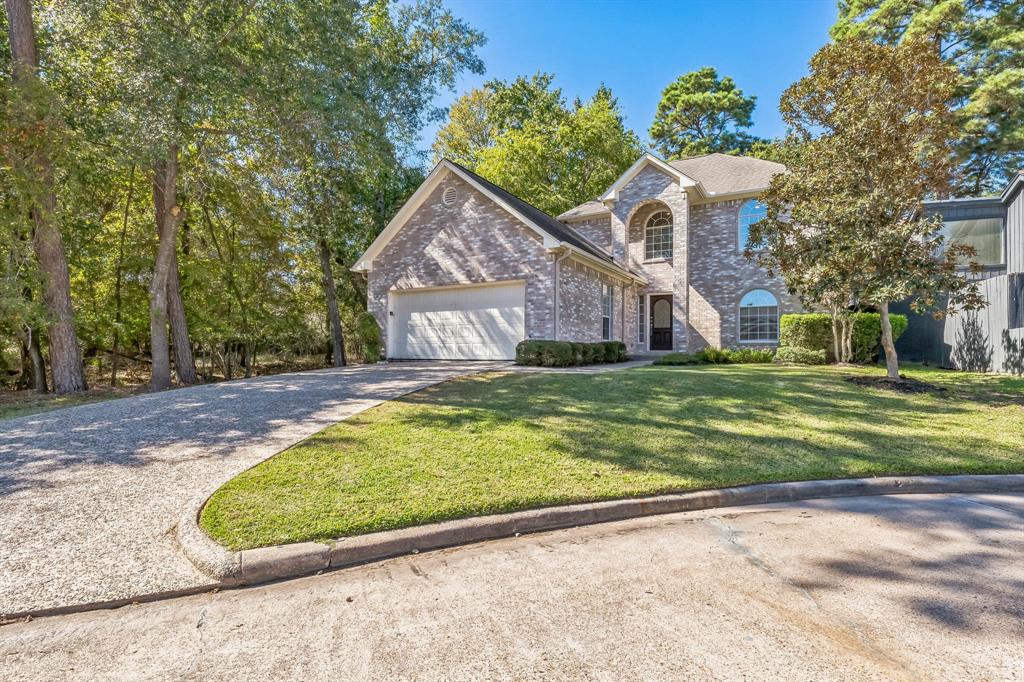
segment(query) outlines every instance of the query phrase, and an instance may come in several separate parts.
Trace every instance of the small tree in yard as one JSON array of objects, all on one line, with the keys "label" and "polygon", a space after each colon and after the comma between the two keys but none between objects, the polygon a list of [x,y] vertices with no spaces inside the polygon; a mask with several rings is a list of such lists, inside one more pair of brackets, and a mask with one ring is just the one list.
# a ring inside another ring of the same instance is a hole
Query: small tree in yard
[{"label": "small tree in yard", "polygon": [[[889,316],[889,303],[910,298],[914,311],[932,310],[937,317],[958,309],[973,309],[984,305],[976,286],[956,266],[974,254],[970,247],[950,244],[944,251],[939,218],[923,216],[924,198],[947,195],[954,165],[948,142],[957,134],[948,105],[957,84],[957,71],[943,63],[933,42],[907,41],[897,46],[885,46],[859,39],[846,39],[823,48],[811,59],[810,74],[789,88],[783,96],[779,108],[791,132],[785,148],[789,172],[775,176],[764,197],[769,216],[751,228],[750,244],[764,247],[756,253],[748,248],[747,255],[769,270],[781,272],[789,288],[807,304],[831,309],[837,328],[847,308],[858,303],[879,309],[888,378],[898,380],[898,363]],[[947,295],[946,308],[938,308],[939,294]]]}]

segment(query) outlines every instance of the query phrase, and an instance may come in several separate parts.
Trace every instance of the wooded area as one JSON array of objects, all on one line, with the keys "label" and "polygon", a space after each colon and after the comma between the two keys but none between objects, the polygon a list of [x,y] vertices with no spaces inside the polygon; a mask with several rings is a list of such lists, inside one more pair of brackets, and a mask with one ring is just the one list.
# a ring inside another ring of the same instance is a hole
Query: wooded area
[{"label": "wooded area", "polygon": [[81,392],[88,380],[112,385],[145,377],[152,388],[255,373],[258,362],[286,368],[310,365],[311,354],[330,364],[377,359],[377,325],[366,315],[364,283],[347,269],[421,180],[423,160],[414,149],[423,123],[441,114],[432,103],[440,89],[452,87],[459,72],[483,70],[475,51],[484,38],[433,0],[412,3],[294,0],[139,2],[7,0],[2,24],[9,41],[0,48],[0,103],[2,107],[0,207],[0,385],[61,393]]}]

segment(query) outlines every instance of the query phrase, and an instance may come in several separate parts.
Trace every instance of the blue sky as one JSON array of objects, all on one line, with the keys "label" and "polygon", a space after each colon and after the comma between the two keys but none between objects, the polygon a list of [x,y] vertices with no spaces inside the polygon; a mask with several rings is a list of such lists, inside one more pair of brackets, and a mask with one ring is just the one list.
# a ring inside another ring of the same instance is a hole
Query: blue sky
[{"label": "blue sky", "polygon": [[[681,74],[705,66],[714,66],[720,74],[732,76],[744,92],[758,96],[751,133],[768,138],[785,132],[776,108],[783,89],[806,73],[807,60],[826,42],[837,13],[835,0],[721,0],[701,2],[542,0],[446,0],[453,12],[487,35],[488,43],[479,51],[487,69],[483,76],[464,75],[454,92],[439,97],[438,104],[446,107],[460,94],[493,78],[508,79],[541,71],[553,73],[566,98],[589,97],[603,81],[619,99],[629,125],[647,142],[647,133],[663,88]],[[428,149],[440,124],[424,129],[421,147]]]}]

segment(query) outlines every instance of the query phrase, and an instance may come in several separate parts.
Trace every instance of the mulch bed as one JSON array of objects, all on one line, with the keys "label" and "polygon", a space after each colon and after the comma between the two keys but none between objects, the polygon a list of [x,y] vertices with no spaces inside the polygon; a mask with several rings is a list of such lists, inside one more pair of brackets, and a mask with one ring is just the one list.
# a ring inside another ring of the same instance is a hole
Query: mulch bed
[{"label": "mulch bed", "polygon": [[901,375],[898,381],[887,377],[855,376],[845,377],[845,380],[860,386],[878,388],[908,394],[923,394],[932,393],[941,395],[947,392],[946,388]]}]

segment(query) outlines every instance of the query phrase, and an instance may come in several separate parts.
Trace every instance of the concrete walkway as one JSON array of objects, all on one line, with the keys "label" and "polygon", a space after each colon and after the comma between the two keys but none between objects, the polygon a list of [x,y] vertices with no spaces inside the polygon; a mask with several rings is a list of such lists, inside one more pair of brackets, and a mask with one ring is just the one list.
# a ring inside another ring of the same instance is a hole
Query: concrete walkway
[{"label": "concrete walkway", "polygon": [[234,475],[335,422],[386,400],[457,376],[502,366],[506,363],[396,363],[298,373],[234,381],[86,405],[0,422],[0,614],[133,597],[142,594],[186,589],[209,583],[176,548],[172,529],[183,510],[198,504]]},{"label": "concrete walkway", "polygon": [[828,500],[671,515],[540,534],[414,556],[272,585],[14,624],[0,628],[0,663],[10,679],[236,680],[241,679],[565,679],[1006,680],[1024,677],[1024,494],[1005,495],[912,495]]}]

